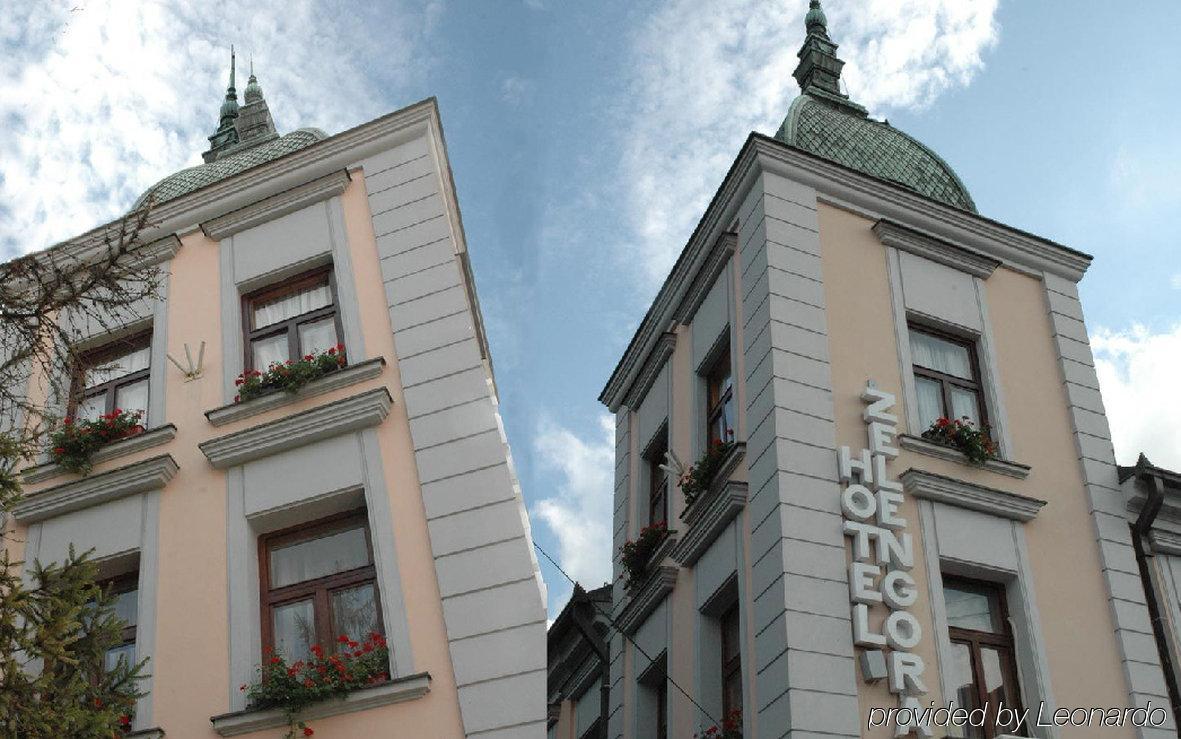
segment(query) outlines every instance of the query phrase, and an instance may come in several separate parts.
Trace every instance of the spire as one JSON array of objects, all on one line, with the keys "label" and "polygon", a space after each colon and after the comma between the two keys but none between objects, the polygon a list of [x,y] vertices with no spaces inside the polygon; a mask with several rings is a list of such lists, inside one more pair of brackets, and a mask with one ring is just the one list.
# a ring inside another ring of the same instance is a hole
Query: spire
[{"label": "spire", "polygon": [[237,143],[239,138],[235,123],[239,113],[239,109],[235,84],[235,53],[231,45],[231,67],[227,91],[219,112],[219,125],[214,134],[209,137],[211,148],[203,154],[204,160],[208,163],[216,160],[221,151]]},{"label": "spire", "polygon": [[819,0],[811,0],[805,19],[807,35],[798,55],[800,61],[793,75],[799,84],[802,92],[824,100],[835,106],[865,116],[867,110],[853,102],[840,90],[840,76],[844,62],[836,56],[837,45],[828,37],[827,20]]},{"label": "spire", "polygon": [[252,60],[251,58],[249,79],[244,94],[244,103],[234,124],[237,130],[239,144],[234,151],[277,138],[278,134],[267,104],[263,96],[263,92],[254,73]]},{"label": "spire", "polygon": [[247,85],[244,92],[244,102],[248,104],[262,100],[263,95],[253,69],[252,55],[250,61],[250,74]]}]

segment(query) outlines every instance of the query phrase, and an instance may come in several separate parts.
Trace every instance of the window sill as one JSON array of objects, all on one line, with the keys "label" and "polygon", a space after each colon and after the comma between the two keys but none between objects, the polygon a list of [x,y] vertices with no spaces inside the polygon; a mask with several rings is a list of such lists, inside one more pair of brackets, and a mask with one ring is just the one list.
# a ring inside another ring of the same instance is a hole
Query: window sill
[{"label": "window sill", "polygon": [[[113,442],[99,449],[91,458],[94,465],[112,459],[164,444],[173,440],[176,435],[176,425],[168,424],[144,432],[132,437]],[[22,470],[22,481],[26,486],[46,481],[63,474],[71,474],[57,464],[50,462]]]},{"label": "window sill", "polygon": [[170,454],[162,454],[155,457],[111,470],[65,482],[25,496],[11,508],[12,515],[23,523],[33,523],[66,513],[164,487],[178,470],[178,465]]},{"label": "window sill", "polygon": [[746,443],[736,441],[712,479],[709,489],[697,496],[692,503],[685,508],[680,515],[680,519],[691,527],[703,516],[702,512],[717,495],[721,489],[727,486],[730,477],[744,456]]},{"label": "window sill", "polygon": [[[339,699],[321,702],[308,707],[298,714],[301,720],[310,721],[420,698],[430,691],[430,674],[424,672],[398,678],[383,684],[354,691]],[[210,717],[214,732],[223,737],[234,736],[287,726],[287,718],[281,709],[247,710]]]},{"label": "window sill", "polygon": [[127,734],[123,735],[123,739],[164,739],[165,735],[164,730],[158,727],[137,730]]},{"label": "window sill", "polygon": [[710,491],[698,498],[682,517],[688,526],[683,537],[671,553],[672,558],[682,566],[689,567],[696,563],[733,519],[738,517],[746,506],[748,483],[729,480],[723,477],[722,482],[711,487]]},{"label": "window sill", "polygon": [[988,461],[981,465],[971,464],[963,453],[956,449],[932,442],[917,436],[907,435],[898,436],[899,445],[904,449],[936,458],[957,462],[1017,479],[1023,479],[1027,478],[1031,470],[1030,466],[1015,462],[997,459]]},{"label": "window sill", "polygon": [[673,589],[677,578],[678,569],[674,567],[657,567],[644,583],[628,593],[625,597],[616,620],[617,627],[626,635],[632,635],[653,612]]},{"label": "window sill", "polygon": [[344,368],[329,374],[308,384],[295,393],[277,391],[242,402],[229,404],[206,412],[205,416],[213,426],[218,427],[281,407],[295,403],[300,400],[329,392],[341,388],[350,386],[377,376],[381,373],[385,365],[384,357],[377,357]]}]

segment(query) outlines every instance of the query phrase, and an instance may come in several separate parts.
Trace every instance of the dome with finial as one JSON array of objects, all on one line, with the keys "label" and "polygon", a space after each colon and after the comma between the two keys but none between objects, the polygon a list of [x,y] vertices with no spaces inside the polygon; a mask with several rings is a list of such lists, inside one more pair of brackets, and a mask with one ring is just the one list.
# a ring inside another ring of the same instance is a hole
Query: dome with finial
[{"label": "dome with finial", "polygon": [[869,119],[865,108],[852,101],[840,88],[840,72],[845,63],[836,56],[837,45],[828,37],[827,22],[818,0],[812,0],[806,17],[807,37],[798,54],[800,61],[793,75],[800,85],[801,93],[792,103],[785,119],[775,137],[788,145],[833,162],[906,188],[931,199],[976,213],[975,204],[963,183],[949,165],[933,151],[912,137],[884,122]]},{"label": "dome with finial", "polygon": [[244,92],[244,101],[248,104],[257,102],[263,99],[263,94],[253,70],[253,64],[251,59],[250,70],[250,74],[247,85]]}]

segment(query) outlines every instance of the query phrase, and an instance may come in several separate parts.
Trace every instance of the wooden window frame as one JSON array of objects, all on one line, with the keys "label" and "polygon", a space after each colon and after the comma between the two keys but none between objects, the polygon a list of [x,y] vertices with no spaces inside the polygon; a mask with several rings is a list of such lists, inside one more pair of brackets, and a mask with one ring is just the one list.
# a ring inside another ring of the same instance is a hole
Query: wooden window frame
[{"label": "wooden window frame", "polygon": [[[648,525],[659,523],[668,523],[669,511],[668,501],[669,497],[669,474],[660,466],[665,463],[665,454],[669,447],[668,442],[669,433],[667,428],[657,435],[663,437],[663,442],[655,444],[650,450],[646,459],[648,467]],[[661,514],[658,519],[657,513]]]},{"label": "wooden window frame", "polygon": [[73,366],[67,416],[75,416],[81,401],[101,395],[105,395],[103,414],[109,414],[116,410],[115,399],[119,388],[146,380],[149,380],[148,405],[151,403],[150,375],[152,367],[150,357],[148,367],[108,381],[90,388],[84,388],[86,370],[101,366],[106,361],[146,348],[150,350],[152,334],[151,328],[126,337],[109,342],[89,351],[78,354]]},{"label": "wooden window frame", "polygon": [[[742,711],[741,699],[742,691],[741,652],[741,610],[737,600],[727,608],[718,618],[721,636],[720,661],[720,668],[722,691],[722,714],[721,719],[724,723],[734,710]],[[739,683],[740,705],[736,706],[730,704],[730,698],[727,686],[731,680],[736,677]],[[736,642],[733,646],[733,654],[728,654],[729,641],[728,636],[732,619],[736,630]]]},{"label": "wooden window frame", "polygon": [[[377,583],[370,527],[365,509],[357,509],[259,536],[258,543],[262,647],[275,650],[272,609],[294,602],[308,599],[312,599],[317,643],[328,652],[335,650],[337,634],[333,633],[334,626],[331,622],[331,595],[334,591],[369,584],[373,584],[378,633],[384,634],[380,588]],[[359,524],[363,527],[369,563],[361,567],[273,589],[270,586],[270,550],[278,546],[313,539],[323,535],[354,528]]]},{"label": "wooden window frame", "polygon": [[[734,383],[733,366],[728,341],[717,354],[705,376],[707,389],[706,402],[706,437],[707,449],[711,447],[716,443],[722,443],[728,440],[715,435],[715,424],[728,404],[733,400]],[[719,369],[724,365],[730,381],[729,386],[724,393],[720,391],[722,380]],[[736,419],[728,419],[732,424],[736,424]],[[730,432],[736,431],[731,427]]]},{"label": "wooden window frame", "polygon": [[923,367],[912,361],[912,369],[916,378],[923,378],[940,384],[943,417],[951,419],[952,408],[951,387],[956,387],[974,394],[980,418],[975,420],[977,429],[985,430],[988,426],[988,410],[983,390],[984,384],[978,355],[976,342],[968,338],[920,324],[910,323],[907,331],[922,334],[964,347],[967,351],[972,379],[969,380]]},{"label": "wooden window frame", "polygon": [[[948,626],[949,641],[967,646],[969,650],[973,684],[977,707],[988,704],[981,654],[981,646],[986,646],[1005,655],[1001,667],[1006,684],[1011,686],[1017,701],[1017,716],[1022,710],[1021,689],[1016,667],[1015,641],[1010,623],[1005,588],[998,584],[961,577],[943,576],[943,586],[963,591],[979,593],[995,599],[997,612],[989,615],[999,621],[1000,633],[986,632],[958,627]],[[1011,732],[995,725],[996,711],[990,707],[983,729],[986,739],[991,739]],[[1024,732],[1028,729],[1022,724],[1015,731]]]},{"label": "wooden window frame", "polygon": [[[265,367],[257,368],[253,366],[252,342],[283,334],[287,336],[289,359],[294,361],[304,356],[300,346],[299,325],[318,321],[329,316],[333,317],[338,343],[343,342],[343,328],[341,320],[339,301],[333,265],[327,265],[301,273],[281,282],[244,295],[241,299],[244,361],[243,366],[246,371],[255,370],[265,371]],[[258,329],[253,328],[254,305],[278,299],[310,287],[314,287],[327,283],[331,299],[331,304]]]}]

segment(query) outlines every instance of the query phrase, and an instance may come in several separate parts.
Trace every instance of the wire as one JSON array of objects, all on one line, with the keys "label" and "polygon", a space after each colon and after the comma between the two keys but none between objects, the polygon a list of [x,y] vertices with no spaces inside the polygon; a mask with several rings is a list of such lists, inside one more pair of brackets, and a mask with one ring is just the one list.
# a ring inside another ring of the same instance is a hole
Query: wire
[{"label": "wire", "polygon": [[[626,633],[622,630],[611,616],[600,608],[596,602],[588,600],[597,612],[606,619],[610,627],[627,641],[643,656],[653,665],[656,661]],[[668,683],[672,684],[678,691],[704,714],[709,721],[716,725],[722,725],[710,713],[668,674],[666,661],[665,666],[660,669]],[[535,548],[569,581],[575,586],[580,586],[545,550],[540,544],[534,542]],[[609,669],[609,665],[603,665],[604,670]]]}]

